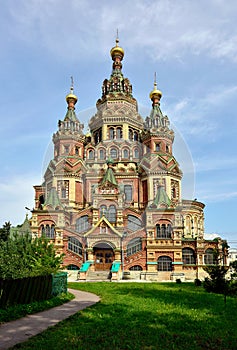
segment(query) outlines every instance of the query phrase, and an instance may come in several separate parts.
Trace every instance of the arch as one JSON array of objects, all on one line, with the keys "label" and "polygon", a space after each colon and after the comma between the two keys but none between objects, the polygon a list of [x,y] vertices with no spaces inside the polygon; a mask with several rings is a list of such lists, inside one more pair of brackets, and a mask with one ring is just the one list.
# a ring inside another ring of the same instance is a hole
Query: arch
[{"label": "arch", "polygon": [[135,238],[129,241],[128,245],[127,243],[127,247],[126,251],[128,257],[129,256],[135,254],[137,252],[142,250],[142,240],[139,236],[139,238]]},{"label": "arch", "polygon": [[134,265],[130,267],[129,270],[130,271],[141,271],[144,269],[139,265]]},{"label": "arch", "polygon": [[134,158],[139,158],[140,154],[139,150],[137,149],[139,148],[135,148],[134,151]]},{"label": "arch", "polygon": [[172,259],[168,256],[160,256],[157,261],[157,267],[158,271],[172,271]]},{"label": "arch", "polygon": [[182,258],[183,264],[196,264],[195,252],[194,251],[192,248],[190,248],[186,247],[188,248],[183,248],[182,251]]},{"label": "arch", "polygon": [[95,242],[92,246],[92,248],[105,249],[115,249],[116,247],[112,242],[106,241],[99,241]]}]

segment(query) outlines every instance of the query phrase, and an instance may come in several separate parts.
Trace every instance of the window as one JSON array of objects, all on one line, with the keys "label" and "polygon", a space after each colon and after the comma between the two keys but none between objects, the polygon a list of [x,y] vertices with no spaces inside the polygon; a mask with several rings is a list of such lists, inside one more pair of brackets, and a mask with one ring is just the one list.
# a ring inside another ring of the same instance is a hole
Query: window
[{"label": "window", "polygon": [[120,127],[119,126],[116,130],[116,137],[117,139],[121,139],[122,137],[122,128]]},{"label": "window", "polygon": [[214,250],[212,248],[208,248],[205,252],[204,259],[204,263],[207,265],[211,265],[215,264],[214,259]]},{"label": "window", "polygon": [[195,264],[195,254],[193,250],[194,249],[188,248],[183,248],[182,251],[182,260],[184,264]]},{"label": "window", "polygon": [[128,215],[128,223],[127,227],[129,230],[136,231],[140,229],[141,229],[142,225],[141,220],[137,218],[138,217],[132,215]]},{"label": "window", "polygon": [[133,137],[134,141],[138,141],[138,132],[136,131],[134,131],[134,133]]},{"label": "window", "polygon": [[115,223],[116,221],[116,207],[113,205],[112,204],[109,208],[108,213],[108,219],[111,223]]},{"label": "window", "polygon": [[69,237],[68,240],[68,250],[69,250],[79,255],[82,255],[82,245],[78,239],[74,237]]},{"label": "window", "polygon": [[79,155],[79,148],[77,147],[75,147],[75,155]]},{"label": "window", "polygon": [[129,256],[136,253],[137,252],[142,250],[142,242],[141,238],[135,238],[133,239],[128,243],[127,248],[127,256]]},{"label": "window", "polygon": [[60,198],[64,199],[68,198],[69,194],[69,181],[67,180],[61,180],[57,181],[57,191],[59,195]]},{"label": "window", "polygon": [[94,151],[93,150],[89,150],[88,153],[88,159],[94,159]]},{"label": "window", "polygon": [[125,185],[124,187],[125,201],[132,201],[132,186],[130,185]]},{"label": "window", "polygon": [[101,207],[100,205],[100,218],[103,216],[107,217],[107,209],[106,205],[102,205]]},{"label": "window", "polygon": [[64,145],[64,153],[68,154],[69,152],[69,145]]},{"label": "window", "polygon": [[131,267],[128,269],[131,271],[142,271],[142,267],[138,265],[135,265]]},{"label": "window", "polygon": [[89,228],[89,223],[88,216],[86,215],[81,217],[76,220],[76,231],[80,233],[83,232],[87,231]]},{"label": "window", "polygon": [[51,226],[48,224],[44,225],[41,225],[41,235],[47,237],[45,238],[53,239],[55,236],[55,226],[53,223]]},{"label": "window", "polygon": [[105,158],[105,151],[102,149],[100,149],[99,152],[99,158],[100,160],[104,160]]},{"label": "window", "polygon": [[157,143],[155,146],[155,151],[160,151],[160,143]]},{"label": "window", "polygon": [[136,149],[134,151],[134,158],[139,158],[139,151],[140,150]]},{"label": "window", "polygon": [[114,128],[109,128],[109,139],[114,139]]},{"label": "window", "polygon": [[172,238],[172,228],[171,224],[157,224],[156,227],[156,234],[157,238]]},{"label": "window", "polygon": [[169,153],[169,147],[170,146],[166,145],[166,152]]},{"label": "window", "polygon": [[158,267],[157,265],[158,271],[172,271],[172,259],[170,257],[166,256],[162,256],[158,258]]},{"label": "window", "polygon": [[124,159],[128,159],[129,157],[129,151],[126,149],[124,149],[123,152],[123,157]]},{"label": "window", "polygon": [[133,141],[133,130],[131,129],[129,129],[129,140]]},{"label": "window", "polygon": [[110,157],[113,159],[117,159],[118,157],[118,153],[116,148],[112,148],[110,151]]}]

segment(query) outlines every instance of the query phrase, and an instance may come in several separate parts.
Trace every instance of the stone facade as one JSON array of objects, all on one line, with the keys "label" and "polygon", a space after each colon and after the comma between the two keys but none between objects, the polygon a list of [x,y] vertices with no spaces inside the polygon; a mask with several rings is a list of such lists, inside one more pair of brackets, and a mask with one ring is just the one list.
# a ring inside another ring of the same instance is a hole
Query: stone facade
[{"label": "stone facade", "polygon": [[152,103],[150,115],[144,120],[138,112],[137,102],[132,93],[132,86],[129,80],[122,75],[122,61],[125,53],[116,40],[116,46],[111,49],[113,65],[110,78],[104,80],[102,87],[102,97],[96,102],[97,112],[89,121],[90,132],[84,134],[82,125],[76,116],[75,107],[77,100],[72,84],[70,93],[66,97],[68,108],[65,118],[58,122],[58,131],[53,135],[54,155],[47,168],[42,186],[35,186],[35,206],[32,212],[31,229],[35,236],[46,235],[55,245],[57,252],[65,254],[63,265],[70,268],[80,268],[84,262],[91,261],[90,270],[99,271],[110,269],[114,261],[120,262],[120,269],[124,278],[159,281],[180,279],[187,280],[205,276],[201,267],[206,263],[211,264],[213,249],[222,247],[222,240],[208,241],[204,240],[204,204],[196,200],[182,200],[182,172],[173,154],[174,133],[170,126],[168,117],[162,113],[160,106],[161,92],[157,89],[156,80],[150,96]]}]

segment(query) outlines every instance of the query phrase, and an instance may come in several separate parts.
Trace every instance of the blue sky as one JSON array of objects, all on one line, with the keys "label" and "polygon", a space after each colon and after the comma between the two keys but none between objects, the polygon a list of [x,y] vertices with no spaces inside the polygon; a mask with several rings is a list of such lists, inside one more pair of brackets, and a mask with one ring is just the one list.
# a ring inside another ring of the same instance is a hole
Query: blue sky
[{"label": "blue sky", "polygon": [[152,1],[124,0],[119,2],[87,0],[9,0],[1,2],[0,25],[0,121],[1,168],[0,179],[0,225],[9,220],[15,225],[23,221],[26,213],[24,206],[33,207],[34,192],[32,186],[41,183],[44,168],[49,156],[49,146],[53,132],[57,131],[57,123],[66,113],[65,95],[69,92],[70,76],[74,77],[75,92],[78,96],[77,112],[84,125],[93,114],[96,101],[100,98],[102,81],[110,75],[112,66],[109,51],[114,46],[117,27],[119,31],[120,45],[124,48],[123,73],[133,84],[133,95],[138,100],[140,113],[145,117],[151,108],[149,93],[153,87],[154,71],[157,75],[158,88],[164,93],[161,102],[162,111],[167,114],[176,133],[175,154],[184,173],[183,198],[196,198],[205,203],[205,231],[210,234],[214,233],[228,239],[232,246],[237,244],[237,231],[234,218],[237,207],[237,121],[236,112],[237,90],[237,1],[207,0]]}]

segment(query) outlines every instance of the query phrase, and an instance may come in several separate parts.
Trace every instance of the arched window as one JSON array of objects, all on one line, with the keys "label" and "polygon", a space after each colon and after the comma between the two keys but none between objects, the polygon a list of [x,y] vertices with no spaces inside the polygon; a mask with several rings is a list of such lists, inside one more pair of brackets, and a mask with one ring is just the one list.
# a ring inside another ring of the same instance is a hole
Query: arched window
[{"label": "arched window", "polygon": [[131,271],[142,271],[143,270],[141,266],[137,265],[135,265],[131,267],[128,269]]},{"label": "arched window", "polygon": [[110,153],[110,157],[113,159],[117,159],[118,157],[118,153],[116,148],[111,148]]},{"label": "arched window", "polygon": [[139,150],[136,148],[134,151],[134,158],[139,158]]},{"label": "arched window", "polygon": [[188,248],[183,248],[182,251],[182,258],[183,264],[195,264],[195,254],[193,250],[194,249]]},{"label": "arched window", "polygon": [[55,226],[53,225],[51,225],[49,237],[48,235],[47,237],[52,239],[53,238],[55,237]]},{"label": "arched window", "polygon": [[114,128],[110,127],[112,128],[109,128],[109,139],[114,139],[114,133],[115,135],[114,130]]},{"label": "arched window", "polygon": [[133,130],[131,129],[129,129],[129,140],[133,141]]},{"label": "arched window", "polygon": [[126,252],[127,254],[127,256],[129,256],[136,253],[137,252],[142,250],[142,242],[141,238],[135,238],[133,239],[128,243]]},{"label": "arched window", "polygon": [[138,132],[136,131],[134,131],[133,139],[134,141],[138,141]]},{"label": "arched window", "polygon": [[80,233],[83,232],[87,231],[89,229],[89,225],[88,216],[86,215],[81,217],[76,220],[76,231]]},{"label": "arched window", "polygon": [[125,197],[125,201],[132,201],[132,186],[130,185],[124,185],[124,191]]},{"label": "arched window", "polygon": [[41,235],[44,236],[45,234],[45,229],[44,225],[41,225]]},{"label": "arched window", "polygon": [[88,153],[88,159],[91,159],[89,160],[94,159],[94,150],[89,150]]},{"label": "arched window", "polygon": [[128,149],[124,149],[123,152],[123,157],[124,159],[128,159],[129,157],[129,153]]},{"label": "arched window", "polygon": [[171,224],[161,224],[163,225],[157,224],[156,227],[156,232],[157,238],[172,238],[172,228]]},{"label": "arched window", "polygon": [[108,213],[108,219],[111,223],[115,223],[116,221],[116,207],[113,205],[112,204],[109,208]]},{"label": "arched window", "polygon": [[166,152],[169,153],[169,147],[170,146],[166,145]]},{"label": "arched window", "polygon": [[162,256],[158,258],[158,267],[157,265],[158,271],[172,271],[172,259],[170,257],[166,256]]},{"label": "arched window", "polygon": [[213,265],[215,264],[214,257],[214,250],[212,248],[208,248],[205,252],[204,259],[204,263],[207,265]]},{"label": "arched window", "polygon": [[68,250],[69,250],[79,255],[82,255],[82,245],[79,240],[75,237],[69,237],[68,240]]},{"label": "arched window", "polygon": [[105,151],[102,149],[100,149],[99,152],[99,158],[100,160],[104,160],[105,158]]},{"label": "arched window", "polygon": [[155,146],[155,151],[160,151],[160,143],[157,143]]},{"label": "arched window", "polygon": [[117,139],[121,139],[122,137],[122,128],[120,127],[119,126],[116,130],[116,137]]},{"label": "arched window", "polygon": [[47,224],[45,228],[45,233],[46,237],[49,237],[50,235],[50,226]]},{"label": "arched window", "polygon": [[141,229],[142,225],[142,224],[141,220],[137,218],[138,217],[132,215],[128,215],[128,223],[127,227],[129,230],[136,231],[140,229]]},{"label": "arched window", "polygon": [[107,217],[107,209],[106,205],[101,205],[100,208],[100,218],[103,216]]}]

